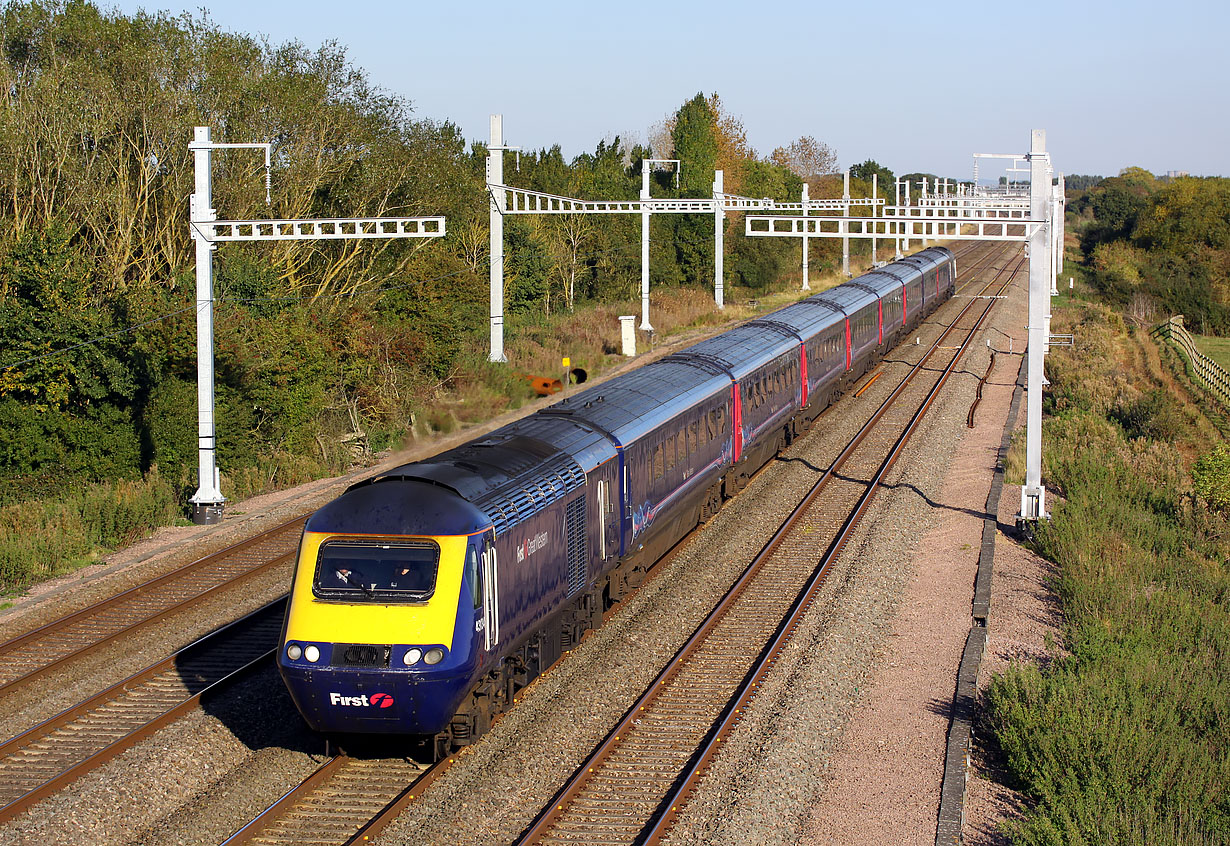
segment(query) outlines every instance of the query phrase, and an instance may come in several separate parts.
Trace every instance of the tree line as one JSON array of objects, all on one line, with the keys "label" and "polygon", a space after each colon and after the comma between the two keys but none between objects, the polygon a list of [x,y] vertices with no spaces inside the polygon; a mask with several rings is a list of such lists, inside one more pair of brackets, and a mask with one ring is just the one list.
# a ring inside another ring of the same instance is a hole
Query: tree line
[{"label": "tree line", "polygon": [[[479,366],[471,349],[482,348],[487,328],[487,207],[484,144],[466,142],[456,124],[414,116],[410,102],[381,90],[333,43],[314,48],[224,31],[201,15],[108,11],[83,0],[8,2],[0,12],[0,78],[5,100],[0,127],[0,505],[59,492],[85,482],[140,478],[154,466],[185,495],[195,488],[195,357],[193,247],[186,220],[194,173],[188,145],[196,125],[211,126],[215,141],[274,143],[271,195],[266,203],[263,159],[251,150],[214,152],[214,206],[228,219],[446,215],[450,235],[438,241],[309,241],[227,245],[215,254],[217,408],[221,466],[255,469],[254,487],[295,481],[311,461],[331,467],[348,459],[348,440],[360,435],[373,450],[392,442],[438,388]],[[696,94],[654,130],[649,144],[604,140],[569,162],[557,146],[523,154],[511,181],[521,187],[590,199],[637,198],[643,158],[683,159],[679,185],[665,171],[652,174],[654,197],[710,196],[714,169],[723,169],[727,192],[796,201],[806,178],[816,198],[842,195],[834,151],[808,136],[760,156],[716,95]],[[633,297],[639,287],[639,220],[632,216],[508,217],[505,303],[510,328],[589,303]],[[651,263],[655,286],[713,286],[713,223],[709,216],[659,215],[653,218]],[[764,291],[798,263],[796,243],[744,237],[738,214],[728,219],[726,285]],[[813,241],[813,267],[836,264],[840,245]],[[880,172],[883,194],[892,174],[871,161],[855,177]],[[871,190],[856,177],[852,194]]]},{"label": "tree line", "polygon": [[1173,314],[1184,314],[1190,327],[1204,334],[1224,335],[1230,333],[1230,215],[1230,180],[1218,177],[1187,177],[1160,179],[1141,167],[1128,167],[1116,176],[1098,181],[1085,190],[1073,190],[1069,182],[1068,211],[1074,218],[1082,251],[1093,271],[1094,281],[1103,295],[1137,321],[1152,322]]}]

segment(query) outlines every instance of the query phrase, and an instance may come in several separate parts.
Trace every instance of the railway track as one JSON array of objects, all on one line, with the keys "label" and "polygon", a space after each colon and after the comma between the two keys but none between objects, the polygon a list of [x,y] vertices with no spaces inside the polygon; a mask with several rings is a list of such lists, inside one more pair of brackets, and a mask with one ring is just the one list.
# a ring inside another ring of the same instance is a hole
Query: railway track
[{"label": "railway track", "polygon": [[[829,468],[680,651],[523,834],[518,843],[564,843],[611,844],[659,842],[675,820],[721,745],[730,735],[802,614],[809,610],[819,586],[863,514],[880,483],[967,348],[995,301],[978,308],[973,298]],[[942,346],[949,336],[962,333],[966,336],[956,348]],[[1023,261],[1013,268],[1000,291],[1012,282]]]},{"label": "railway track", "polygon": [[[338,755],[225,841],[224,846],[247,844],[359,844],[372,837],[418,796],[449,766],[449,760],[431,767],[415,763],[410,757],[394,758],[378,752],[375,757]],[[768,595],[760,603],[769,613],[755,626],[723,630],[724,650],[692,664],[693,671],[702,678],[717,678],[731,666],[757,654],[800,589],[803,577],[796,572],[793,581],[783,578],[777,589],[772,588],[773,578],[762,581],[770,586]],[[975,262],[973,275],[995,269],[996,251],[976,248],[965,253],[963,259]],[[597,828],[586,824],[564,840],[575,843],[603,842],[596,836]],[[826,473],[826,484],[849,484],[855,499],[868,485],[835,478],[839,463]],[[678,775],[678,767],[642,749],[652,770],[660,765],[674,767],[666,784]],[[685,704],[697,694],[696,688],[676,690],[676,701]],[[818,532],[804,544],[818,559],[823,551],[817,544]],[[841,524],[844,512],[836,507],[825,519],[835,526]],[[722,708],[715,706],[713,718],[706,722],[692,744],[701,739]],[[732,683],[708,685],[715,694],[730,688]],[[686,720],[673,726],[680,732],[690,731]],[[624,790],[619,785],[603,783],[603,789]],[[940,349],[938,340],[927,357]],[[923,370],[926,360],[914,369]],[[672,725],[670,717],[663,724]]]},{"label": "railway track", "polygon": [[201,698],[238,682],[259,666],[270,665],[276,652],[285,603],[285,596],[216,631],[155,664],[0,745],[0,822],[6,821],[201,705]]},{"label": "railway track", "polygon": [[129,637],[223,591],[238,588],[276,567],[290,566],[306,516],[301,516],[238,544],[184,566],[149,582],[130,589],[91,607],[59,619],[0,644],[0,695],[6,695],[124,637]]},{"label": "railway track", "polygon": [[432,764],[420,763],[410,754],[390,759],[386,752],[377,757],[352,757],[342,754],[330,758],[319,769],[224,842],[223,846],[254,844],[264,846],[330,846],[365,842],[374,836],[439,775],[449,761]]},{"label": "railway track", "polygon": [[[275,648],[284,598],[0,745],[0,821],[5,821],[198,706],[201,696],[233,683],[269,657]],[[280,564],[289,564],[305,517],[299,517],[253,538],[0,645],[0,691],[12,691],[122,637],[131,636],[219,592],[239,586]],[[426,787],[437,771],[407,756],[399,759],[339,756],[234,836],[234,842],[349,842],[350,838],[374,833]],[[961,256],[965,261],[994,262],[993,254],[974,248]],[[221,648],[222,658],[205,647],[207,642]],[[313,839],[313,831],[323,832],[322,839]]]}]

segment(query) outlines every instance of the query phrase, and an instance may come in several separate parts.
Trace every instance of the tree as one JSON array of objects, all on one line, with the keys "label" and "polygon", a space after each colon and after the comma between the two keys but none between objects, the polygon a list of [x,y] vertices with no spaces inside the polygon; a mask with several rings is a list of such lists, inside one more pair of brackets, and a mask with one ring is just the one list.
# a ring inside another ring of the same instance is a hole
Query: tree
[{"label": "tree", "polygon": [[830,147],[810,136],[802,136],[788,146],[776,148],[769,157],[772,162],[787,168],[802,179],[807,180],[823,175],[836,172],[837,166],[836,154]]},{"label": "tree", "polygon": [[704,197],[710,195],[714,172],[717,166],[720,149],[717,128],[717,117],[703,93],[699,93],[682,105],[676,114],[672,134],[675,157],[683,163],[680,179],[680,192],[681,196]]},{"label": "tree", "polygon": [[877,184],[881,194],[892,194],[895,181],[895,176],[892,171],[872,159],[869,159],[860,164],[854,165],[850,168],[851,179],[859,179],[870,184],[873,175],[878,177]]}]

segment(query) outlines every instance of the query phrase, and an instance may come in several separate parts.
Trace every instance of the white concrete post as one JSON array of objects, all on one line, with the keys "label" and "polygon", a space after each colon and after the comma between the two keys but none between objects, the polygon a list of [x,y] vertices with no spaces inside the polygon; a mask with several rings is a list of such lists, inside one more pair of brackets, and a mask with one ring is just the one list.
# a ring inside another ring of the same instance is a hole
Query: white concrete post
[{"label": "white concrete post", "polygon": [[503,169],[503,156],[502,115],[490,115],[490,134],[486,173],[490,203],[489,215],[490,225],[490,345],[489,360],[493,362],[506,362],[503,333],[504,317],[504,297],[503,286],[504,264],[503,233],[503,215],[506,198],[504,189],[492,187],[504,184]]},{"label": "white concrete post", "polygon": [[636,331],[634,325],[635,315],[619,316],[621,327],[622,354],[628,357],[634,357],[636,354]]},{"label": "white concrete post", "polygon": [[1056,241],[1057,255],[1057,276],[1064,271],[1064,243],[1066,228],[1066,218],[1065,214],[1066,204],[1066,186],[1063,173],[1059,173],[1057,190],[1059,202],[1059,213],[1057,222],[1058,234]]},{"label": "white concrete post", "polygon": [[[805,233],[802,238],[802,291],[811,291],[809,281],[809,238]],[[809,198],[809,186],[807,182],[803,182],[801,199],[802,211],[802,216],[806,218],[808,214]],[[805,220],[804,225],[804,234],[807,230]]]},{"label": "white concrete post", "polygon": [[715,170],[713,187],[715,236],[715,256],[714,260],[715,278],[715,304],[720,309],[724,309],[724,210],[721,195],[723,191],[724,175],[723,170]]},{"label": "white concrete post", "polygon": [[[649,317],[649,241],[650,213],[647,206],[642,205],[641,268],[641,288],[642,316],[640,328],[646,331],[653,331]],[[642,185],[640,197],[643,202],[647,202],[650,198],[649,183],[649,172],[650,166],[648,161],[642,161]]]},{"label": "white concrete post", "polygon": [[[195,241],[196,273],[198,396],[198,489],[190,500],[193,504],[193,519],[196,524],[216,523],[221,520],[224,499],[220,490],[220,475],[216,462],[213,321],[212,254],[215,246],[193,225],[192,236]],[[194,159],[195,192],[190,199],[190,218],[193,224],[210,222],[216,219],[216,211],[212,206],[212,152],[208,147],[193,149]],[[194,141],[205,146],[211,142],[210,127],[197,126],[194,131]]]},{"label": "white concrete post", "polygon": [[[1045,322],[1049,309],[1049,286],[1046,278],[1050,268],[1049,250],[1050,242],[1049,226],[1041,225],[1035,230],[1028,242],[1029,262],[1028,382],[1027,387],[1027,457],[1026,480],[1021,492],[1021,518],[1030,521],[1042,519],[1046,516],[1045,505],[1045,491],[1041,481],[1041,434],[1044,375],[1044,350],[1047,343]],[[1030,157],[1031,171],[1030,205],[1032,220],[1046,220],[1050,200],[1050,181],[1045,150],[1045,130],[1033,130]]]},{"label": "white concrete post", "polygon": [[[897,210],[897,216],[901,218],[901,179],[895,179],[895,206]],[[900,260],[903,258],[902,245],[902,240],[899,234],[895,238],[895,260]],[[899,233],[900,228],[896,229]]]},{"label": "white concrete post", "polygon": [[[910,208],[910,184],[908,180],[904,184],[904,201],[906,208],[906,216],[909,217]],[[907,237],[904,238],[904,249],[909,252],[910,246],[910,239],[908,236],[909,229],[907,229]]]},{"label": "white concrete post", "polygon": [[[922,213],[926,215],[926,210],[925,206],[928,194],[927,193],[927,179],[924,177],[921,184],[920,202],[923,206]],[[927,236],[926,225],[924,223],[923,228],[922,244],[925,249],[929,244],[929,240]]]}]

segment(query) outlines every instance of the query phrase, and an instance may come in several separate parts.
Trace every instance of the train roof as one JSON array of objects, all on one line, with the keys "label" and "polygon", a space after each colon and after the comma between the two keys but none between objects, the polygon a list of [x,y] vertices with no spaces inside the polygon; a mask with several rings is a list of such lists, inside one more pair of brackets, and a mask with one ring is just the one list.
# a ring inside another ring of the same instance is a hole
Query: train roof
[{"label": "train roof", "polygon": [[585,472],[575,458],[555,443],[518,431],[517,424],[511,424],[475,440],[444,452],[430,459],[397,467],[351,489],[355,491],[364,485],[379,487],[390,481],[414,480],[433,484],[449,489],[484,513],[499,532],[524,520],[585,484]]},{"label": "train roof", "polygon": [[857,278],[857,282],[873,290],[882,297],[899,290],[903,287],[903,281],[896,276],[878,271],[872,271]]},{"label": "train roof", "polygon": [[506,431],[511,435],[524,435],[555,446],[572,457],[586,474],[617,456],[617,450],[606,435],[597,429],[569,416],[557,415],[545,410],[515,422],[491,434],[498,435]]},{"label": "train roof", "polygon": [[953,253],[946,247],[931,247],[913,255],[903,258],[898,262],[916,266],[925,272],[953,258]]},{"label": "train roof", "polygon": [[312,514],[305,523],[305,531],[318,533],[399,536],[468,535],[484,530],[492,521],[480,508],[458,496],[454,491],[430,482],[406,478],[385,478],[378,484],[361,484],[353,487]]},{"label": "train roof", "polygon": [[868,290],[849,283],[844,283],[812,297],[808,300],[829,304],[839,309],[848,317],[870,304],[877,301],[878,297]]},{"label": "train roof", "polygon": [[807,299],[794,303],[753,322],[752,325],[779,324],[788,327],[802,338],[807,340],[831,326],[844,323],[845,314],[834,305],[812,299]]},{"label": "train roof", "polygon": [[622,446],[644,435],[675,416],[681,408],[690,407],[731,388],[730,378],[713,366],[700,362],[683,360],[672,357],[652,363],[561,401],[540,412],[544,416],[558,415],[576,420],[585,425],[610,434]]},{"label": "train roof", "polygon": [[921,271],[918,267],[900,262],[893,262],[877,268],[875,272],[891,276],[899,280],[904,284],[909,282],[920,275]]},{"label": "train roof", "polygon": [[757,369],[797,348],[801,340],[792,328],[768,322],[752,321],[707,339],[672,356],[669,360],[690,360],[701,359],[711,363],[728,372],[735,380],[740,380]]}]

